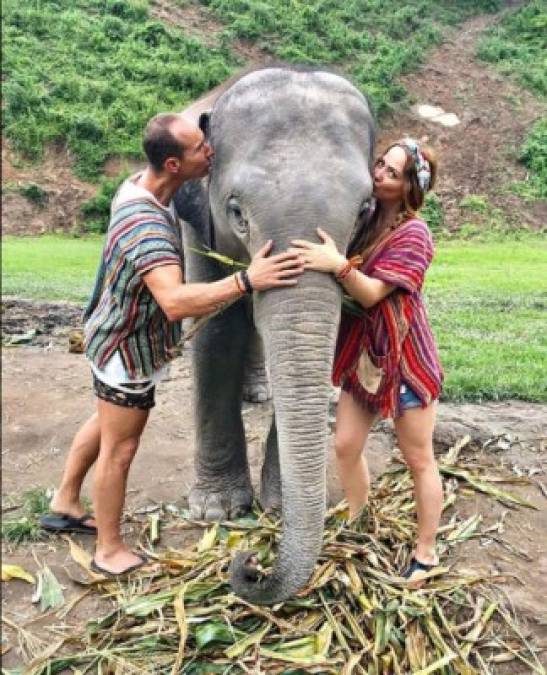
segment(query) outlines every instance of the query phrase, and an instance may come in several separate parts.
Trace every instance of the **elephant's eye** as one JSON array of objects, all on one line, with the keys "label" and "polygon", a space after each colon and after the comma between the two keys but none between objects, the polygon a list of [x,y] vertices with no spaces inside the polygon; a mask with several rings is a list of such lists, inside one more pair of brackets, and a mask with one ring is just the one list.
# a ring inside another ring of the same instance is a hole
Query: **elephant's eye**
[{"label": "elephant's eye", "polygon": [[237,231],[244,234],[248,232],[248,223],[244,216],[240,205],[236,197],[232,196],[228,199],[227,206],[227,214],[230,221]]}]

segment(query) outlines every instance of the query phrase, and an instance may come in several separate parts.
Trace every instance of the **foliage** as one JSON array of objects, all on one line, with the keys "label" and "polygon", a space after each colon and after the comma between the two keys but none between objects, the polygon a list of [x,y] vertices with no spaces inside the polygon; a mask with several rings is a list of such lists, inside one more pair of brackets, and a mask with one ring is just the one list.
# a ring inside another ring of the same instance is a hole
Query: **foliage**
[{"label": "foliage", "polygon": [[381,115],[406,96],[404,88],[397,79],[401,74],[414,70],[421,63],[428,48],[441,40],[440,24],[457,22],[473,13],[496,10],[501,3],[492,0],[437,2],[433,0],[415,0],[401,4],[386,5],[382,0],[349,0],[343,3],[331,0],[199,0],[216,14],[228,26],[225,38],[228,44],[231,37],[245,38],[277,58],[291,62],[315,64],[330,64],[350,76],[355,83],[370,99],[377,114]]},{"label": "foliage", "polygon": [[18,544],[24,541],[36,541],[45,538],[45,532],[40,528],[39,517],[43,514],[48,512],[52,493],[42,488],[38,488],[24,492],[22,498],[22,503],[17,509],[19,512],[15,518],[11,517],[3,517],[2,522],[2,539],[8,542]]},{"label": "foliage", "polygon": [[547,116],[539,120],[530,130],[522,148],[520,158],[521,160],[529,170],[529,174],[526,180],[515,184],[513,187],[517,193],[526,199],[547,199]]},{"label": "foliage", "polygon": [[121,183],[129,173],[123,173],[118,176],[112,178],[102,177],[99,182],[99,188],[97,194],[92,198],[83,203],[81,207],[81,212],[85,220],[86,230],[97,233],[105,233],[109,225],[111,203],[116,192]]},{"label": "foliage", "polygon": [[424,204],[420,211],[420,215],[428,225],[431,231],[438,234],[442,229],[444,224],[444,213],[442,204],[437,194],[433,192],[426,193]]},{"label": "foliage", "polygon": [[[443,566],[444,561],[456,558],[464,543],[474,538],[487,545],[502,529],[504,516],[489,528],[482,525],[482,515],[461,516],[461,500],[471,489],[512,508],[538,508],[510,491],[498,487],[501,481],[531,485],[531,478],[517,478],[478,463],[476,446],[465,457],[461,451],[470,441],[466,436],[439,458],[447,523],[440,530],[436,548],[442,562],[423,577],[424,590],[416,593],[414,584],[400,576],[412,554],[416,532],[413,481],[407,466],[395,463],[374,482],[370,504],[350,520],[345,501],[327,511],[321,550],[312,574],[298,594],[273,606],[259,607],[236,597],[228,583],[234,554],[255,551],[257,564],[251,563],[248,578],[259,584],[270,575],[280,542],[280,521],[257,509],[249,516],[209,526],[198,543],[183,550],[169,548],[153,552],[155,571],[134,575],[127,582],[95,576],[89,588],[97,600],[108,600],[108,613],[65,632],[69,639],[54,645],[38,644],[29,655],[34,666],[28,675],[55,673],[77,667],[86,672],[212,674],[274,673],[288,675],[351,673],[413,673],[417,675],[440,672],[447,675],[480,673],[487,659],[506,658],[509,643],[512,655],[538,673],[543,673],[535,642],[525,638],[499,585],[499,578]],[[89,554],[74,542],[70,543],[71,557],[89,575]],[[175,527],[208,526],[200,521],[183,522],[177,513]]]},{"label": "foliage", "polygon": [[15,149],[31,158],[39,158],[45,143],[57,141],[66,142],[76,161],[76,170],[83,178],[97,178],[107,157],[114,155],[139,156],[142,128],[150,117],[161,111],[182,109],[184,104],[217,84],[230,74],[236,60],[224,49],[212,49],[172,27],[150,19],[146,2],[138,0],[76,0],[70,3],[48,0],[30,3],[6,0],[3,5],[3,46],[4,132],[12,141]]},{"label": "foliage", "polygon": [[544,0],[531,0],[514,11],[508,13],[500,23],[489,30],[479,45],[478,52],[479,57],[496,65],[503,73],[515,76],[522,84],[541,96],[547,96],[547,54],[545,36],[547,32],[547,8]]},{"label": "foliage", "polygon": [[46,205],[49,199],[48,192],[42,188],[38,184],[30,183],[19,188],[20,194],[38,206],[42,207]]}]

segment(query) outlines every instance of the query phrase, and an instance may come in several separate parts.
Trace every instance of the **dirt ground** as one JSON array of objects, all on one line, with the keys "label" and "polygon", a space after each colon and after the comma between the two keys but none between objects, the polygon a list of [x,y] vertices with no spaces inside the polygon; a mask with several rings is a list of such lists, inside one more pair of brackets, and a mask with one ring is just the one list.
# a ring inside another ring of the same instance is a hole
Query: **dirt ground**
[{"label": "dirt ground", "polygon": [[[78,326],[79,309],[73,305],[40,305],[13,301],[4,303],[3,322],[5,339],[27,332],[31,326],[39,330],[27,346],[4,347],[2,371],[3,501],[8,504],[27,490],[37,487],[53,487],[59,482],[67,449],[78,426],[95,408],[85,356],[67,352],[68,330]],[[480,461],[498,470],[502,464],[509,473],[532,477],[529,486],[506,486],[509,490],[528,498],[538,510],[519,509],[509,511],[500,540],[483,546],[477,539],[460,546],[449,563],[461,570],[508,575],[511,580],[503,586],[534,639],[547,650],[547,509],[546,472],[547,406],[513,401],[476,405],[440,404],[435,440],[439,453],[468,433],[477,449],[485,444]],[[162,502],[184,507],[193,479],[193,437],[190,347],[172,365],[169,378],[158,389],[157,402],[130,475],[124,530],[129,538],[137,541],[147,517],[137,512]],[[38,561],[49,566],[63,585],[66,600],[74,599],[83,591],[73,579],[82,579],[83,573],[70,557],[67,543],[56,536],[43,542],[15,547],[3,545],[3,561],[22,565],[33,573],[38,569]],[[3,584],[2,610],[5,617],[48,642],[56,630],[50,616],[42,617],[36,606],[31,603],[32,587],[19,580]],[[261,463],[262,449],[271,414],[271,404],[244,404],[244,416],[253,482],[257,485]],[[391,426],[384,422],[372,433],[367,451],[373,477],[381,473],[396,454]],[[472,493],[458,501],[458,515],[482,514],[484,528],[498,521],[503,512],[509,510],[491,499]],[[70,626],[81,626],[90,617],[106,613],[105,603],[90,595],[80,602],[64,621]],[[164,530],[159,547],[181,547],[199,538],[201,530]],[[14,633],[9,627],[4,630],[3,647],[12,647],[3,657],[6,668],[22,663]],[[336,503],[341,498],[331,446],[328,473],[329,503]],[[529,672],[513,663],[493,671],[497,673]],[[93,546],[92,539],[79,536],[78,541],[90,552]],[[92,475],[86,481],[84,492],[89,495]],[[450,517],[455,509],[449,509],[444,518]]]}]

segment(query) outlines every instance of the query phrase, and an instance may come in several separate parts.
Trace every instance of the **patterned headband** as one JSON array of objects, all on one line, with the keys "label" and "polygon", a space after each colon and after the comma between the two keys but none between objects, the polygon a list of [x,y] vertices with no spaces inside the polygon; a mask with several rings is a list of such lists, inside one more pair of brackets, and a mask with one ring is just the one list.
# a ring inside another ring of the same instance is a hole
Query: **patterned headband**
[{"label": "patterned headband", "polygon": [[426,159],[420,151],[417,141],[411,138],[405,138],[400,144],[409,150],[414,160],[418,183],[421,189],[424,193],[429,189],[431,182],[431,170],[429,161]]}]

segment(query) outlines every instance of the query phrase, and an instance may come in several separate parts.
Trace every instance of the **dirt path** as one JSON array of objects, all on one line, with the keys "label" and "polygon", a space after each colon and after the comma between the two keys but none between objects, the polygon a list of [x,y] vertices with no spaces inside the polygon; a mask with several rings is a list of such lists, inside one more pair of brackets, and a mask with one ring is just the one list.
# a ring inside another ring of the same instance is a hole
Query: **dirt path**
[{"label": "dirt path", "polygon": [[458,204],[468,194],[487,195],[492,204],[503,211],[501,216],[510,219],[515,227],[526,225],[536,228],[543,226],[547,215],[547,202],[526,203],[505,190],[510,182],[525,179],[527,169],[516,160],[529,127],[546,112],[546,106],[530,93],[500,74],[494,67],[475,58],[478,43],[485,29],[500,19],[498,14],[474,17],[459,28],[449,31],[444,43],[430,53],[425,64],[418,71],[403,77],[402,82],[416,103],[442,107],[446,112],[455,113],[461,122],[454,127],[445,127],[433,121],[425,120],[411,110],[401,112],[380,129],[379,147],[405,134],[428,140],[439,153],[440,175],[436,190],[445,211],[446,223],[450,229],[458,229],[464,220],[471,217]]}]

